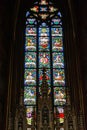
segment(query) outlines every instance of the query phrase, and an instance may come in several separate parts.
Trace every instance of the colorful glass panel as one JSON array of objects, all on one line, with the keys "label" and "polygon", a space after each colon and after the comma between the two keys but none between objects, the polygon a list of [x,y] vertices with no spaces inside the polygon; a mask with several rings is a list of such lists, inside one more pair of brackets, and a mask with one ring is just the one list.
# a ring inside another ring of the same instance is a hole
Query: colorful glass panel
[{"label": "colorful glass panel", "polygon": [[50,68],[50,53],[48,52],[40,52],[39,55],[39,68],[44,68],[42,67]]},{"label": "colorful glass panel", "polygon": [[63,51],[63,46],[62,37],[52,37],[52,51]]},{"label": "colorful glass panel", "polygon": [[49,6],[49,12],[54,12],[58,10],[59,9],[52,7],[54,6]]},{"label": "colorful glass panel", "polygon": [[36,52],[31,53],[33,52],[26,52],[25,55],[25,68],[36,68]]},{"label": "colorful glass panel", "polygon": [[52,22],[50,23],[57,25],[57,27],[60,23],[61,25],[61,19],[57,18],[59,19],[52,19]]},{"label": "colorful glass panel", "polygon": [[63,87],[54,87],[54,105],[64,105],[66,102],[66,97],[65,88]]},{"label": "colorful glass panel", "polygon": [[38,4],[45,5],[47,5],[49,3],[45,1],[47,0],[40,0],[42,1]]},{"label": "colorful glass panel", "polygon": [[38,12],[39,10],[39,8],[36,4],[34,7],[30,9],[30,10],[34,12]]},{"label": "colorful glass panel", "polygon": [[32,18],[28,18],[27,20],[27,24],[32,24],[30,25],[35,24],[36,20]]},{"label": "colorful glass panel", "polygon": [[24,78],[25,79],[24,82],[25,85],[36,85],[36,69],[25,69],[25,73]]},{"label": "colorful glass panel", "polygon": [[27,105],[35,105],[36,103],[36,87],[25,87],[24,90],[24,104]]},{"label": "colorful glass panel", "polygon": [[49,28],[39,28],[39,36],[49,36]]},{"label": "colorful glass panel", "polygon": [[49,37],[39,37],[39,51],[49,51],[50,48]]},{"label": "colorful glass panel", "polygon": [[39,14],[39,16],[42,17],[40,18],[44,20],[50,15],[46,13],[47,14],[42,13],[44,14]]},{"label": "colorful glass panel", "polygon": [[31,27],[27,26],[26,29],[26,36],[36,36],[36,28]]},{"label": "colorful glass panel", "polygon": [[64,68],[64,58],[63,53],[53,53],[53,68]]},{"label": "colorful glass panel", "polygon": [[[51,79],[50,75],[51,77],[50,69],[47,69],[46,72],[46,78],[48,85],[51,85]],[[43,84],[42,83],[43,76],[43,72],[42,69],[39,69],[39,85]]]},{"label": "colorful glass panel", "polygon": [[62,36],[62,28],[52,28],[52,36]]},{"label": "colorful glass panel", "polygon": [[33,118],[35,121],[36,117],[36,111],[35,107],[33,107],[27,106],[26,109],[26,113],[27,123],[28,125],[32,125],[33,121]]},{"label": "colorful glass panel", "polygon": [[[35,111],[37,110],[33,107],[35,106],[36,108],[36,100],[37,94],[40,94],[40,98],[42,98],[41,91],[42,80],[43,76],[42,71],[45,66],[46,70],[46,79],[49,87],[48,94],[51,94],[52,97],[54,102],[53,106],[56,107],[56,118],[60,124],[64,122],[64,110],[63,105],[65,105],[66,101],[65,84],[65,80],[64,63],[63,40],[62,23],[61,18],[62,16],[60,12],[58,12],[58,9],[54,7],[52,2],[44,0],[40,0],[38,3],[38,1],[34,3],[34,7],[33,5],[30,11],[31,12],[27,11],[26,16],[26,21],[25,40],[25,58],[24,84],[24,104],[26,105],[27,111],[26,110],[27,116],[27,121],[28,125],[32,125],[33,120],[34,122],[33,118],[36,118]],[[62,130],[62,124],[61,127],[58,129]],[[55,114],[55,109],[54,112]],[[34,117],[33,115],[34,113]]]},{"label": "colorful glass panel", "polygon": [[41,12],[46,12],[47,11],[47,7],[45,7],[41,6],[40,9]]},{"label": "colorful glass panel", "polygon": [[26,51],[36,51],[36,37],[26,37],[25,50]]},{"label": "colorful glass panel", "polygon": [[[60,106],[54,107],[54,120],[56,125],[57,124],[57,121],[61,126],[63,126],[63,123],[64,123],[64,116],[66,116],[64,115],[64,107],[61,106],[61,107]],[[63,128],[63,127],[60,127]],[[62,129],[61,130],[62,130]]]},{"label": "colorful glass panel", "polygon": [[53,69],[53,82],[54,86],[64,86],[65,84],[65,76],[64,69]]},{"label": "colorful glass panel", "polygon": [[59,119],[59,123],[62,124],[60,123],[64,123],[64,108],[62,107],[57,107],[57,115]]}]

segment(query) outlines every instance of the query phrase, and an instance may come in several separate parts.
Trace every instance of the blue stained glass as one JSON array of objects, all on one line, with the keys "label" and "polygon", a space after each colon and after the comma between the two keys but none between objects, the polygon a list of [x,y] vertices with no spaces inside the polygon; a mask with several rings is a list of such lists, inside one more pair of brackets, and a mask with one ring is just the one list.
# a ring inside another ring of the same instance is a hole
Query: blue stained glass
[{"label": "blue stained glass", "polygon": [[36,37],[26,37],[25,50],[26,51],[36,51]]},{"label": "blue stained glass", "polygon": [[49,36],[49,28],[39,28],[39,36]]},{"label": "blue stained glass", "polygon": [[25,55],[25,68],[36,68],[36,53],[34,52],[26,52]]},{"label": "blue stained glass", "polygon": [[31,27],[27,26],[29,27],[26,27],[26,36],[36,36],[36,28]]},{"label": "blue stained glass", "polygon": [[39,53],[39,68],[44,68],[42,67],[50,68],[50,53],[48,52],[44,53],[46,52],[43,52]]},{"label": "blue stained glass", "polygon": [[52,37],[52,51],[63,51],[63,44],[62,37]]},{"label": "blue stained glass", "polygon": [[36,85],[36,69],[25,69],[24,82],[25,85]]},{"label": "blue stained glass", "polygon": [[63,53],[53,53],[53,68],[64,68],[64,58]]},{"label": "blue stained glass", "polygon": [[49,51],[50,49],[49,41],[49,37],[39,37],[39,51]]},{"label": "blue stained glass", "polygon": [[45,7],[41,6],[40,9],[41,12],[46,12],[47,11],[47,7]]},{"label": "blue stained glass", "polygon": [[61,12],[58,12],[58,16],[61,17],[62,17]]},{"label": "blue stained glass", "polygon": [[52,19],[53,24],[57,25],[61,23],[61,19]]},{"label": "blue stained glass", "polygon": [[36,103],[36,87],[25,87],[24,90],[24,104],[27,105],[35,105]]},{"label": "blue stained glass", "polygon": [[27,17],[31,14],[30,13],[28,10],[26,13],[26,17]]},{"label": "blue stained glass", "polygon": [[64,105],[66,102],[66,97],[65,88],[63,87],[54,87],[54,105]]},{"label": "blue stained glass", "polygon": [[[50,75],[51,77],[50,69],[47,69],[46,72],[46,78],[48,85],[51,85],[51,79]],[[43,76],[43,72],[42,69],[39,69],[39,85],[43,84],[42,83]]]},{"label": "blue stained glass", "polygon": [[64,69],[53,69],[53,82],[54,86],[64,86],[65,84],[65,76]]},{"label": "blue stained glass", "polygon": [[27,24],[35,24],[35,22],[36,20],[32,18],[28,18],[27,20]]},{"label": "blue stained glass", "polygon": [[44,28],[48,27],[46,23],[44,22],[42,22],[40,26],[40,28],[42,27],[46,27]]},{"label": "blue stained glass", "polygon": [[64,106],[62,106],[66,104],[65,80],[64,63],[63,40],[63,38],[62,21],[61,17],[62,17],[61,13],[60,13],[58,8],[54,7],[53,3],[48,0],[39,0],[41,1],[36,1],[32,7],[30,9],[30,13],[28,10],[26,14],[25,43],[25,48],[24,71],[24,104],[26,107],[26,114],[27,124],[30,128],[32,127],[32,123],[34,123],[36,128],[37,123],[36,120],[36,110],[38,103],[37,97],[39,93],[40,98],[42,98],[42,94],[41,91],[43,91],[41,87],[42,87],[43,75],[43,68],[46,68],[46,80],[48,84],[48,95],[52,95],[53,100],[54,114],[54,121],[56,125],[58,120],[60,127],[59,129],[64,130],[63,126],[64,120]]},{"label": "blue stained glass", "polygon": [[51,28],[52,32],[52,36],[62,36],[62,28]]}]

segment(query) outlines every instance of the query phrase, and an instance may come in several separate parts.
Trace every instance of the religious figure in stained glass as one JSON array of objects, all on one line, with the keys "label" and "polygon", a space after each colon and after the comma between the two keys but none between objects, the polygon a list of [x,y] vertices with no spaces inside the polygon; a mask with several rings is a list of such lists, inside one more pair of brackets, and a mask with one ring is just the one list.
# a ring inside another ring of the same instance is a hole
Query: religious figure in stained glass
[{"label": "religious figure in stained glass", "polygon": [[27,105],[31,105],[36,104],[36,88],[34,87],[25,87],[24,92],[24,104]]},{"label": "religious figure in stained glass", "polygon": [[67,102],[66,101],[65,88],[60,88],[62,87],[58,88],[60,87],[55,87],[54,90],[54,104],[57,105],[63,105]]},{"label": "religious figure in stained glass", "polygon": [[62,28],[52,28],[52,36],[62,36]]},{"label": "religious figure in stained glass", "polygon": [[52,47],[53,51],[63,51],[63,49],[62,38],[60,37],[52,37]]},{"label": "religious figure in stained glass", "polygon": [[50,65],[49,67],[50,61],[50,54],[48,53],[40,53],[39,56],[40,60],[39,58],[40,64],[39,62],[40,66],[41,67],[48,67],[49,69]]},{"label": "religious figure in stained glass", "polygon": [[33,118],[35,118],[36,114],[35,115],[36,111],[35,108],[31,106],[28,106],[26,110],[26,114],[27,122],[28,125],[32,125]]},{"label": "religious figure in stained glass", "polygon": [[26,36],[36,36],[36,28],[28,27],[26,29]]},{"label": "religious figure in stained glass", "polygon": [[[50,84],[51,82],[51,78],[50,74],[51,76],[50,69],[47,69],[46,74],[46,78],[48,85],[52,85]],[[43,74],[43,70],[41,69],[39,69],[39,84],[41,85],[42,84]]]},{"label": "religious figure in stained glass", "polygon": [[39,28],[39,35],[42,36],[49,36],[49,28]]},{"label": "religious figure in stained glass", "polygon": [[39,50],[42,51],[49,51],[50,50],[49,39],[48,37],[40,37],[39,40]]},{"label": "religious figure in stained glass", "polygon": [[36,51],[36,37],[26,37],[26,41],[25,48],[26,51]]},{"label": "religious figure in stained glass", "polygon": [[53,67],[56,68],[64,68],[64,63],[63,54],[61,53],[53,53]]},{"label": "religious figure in stained glass", "polygon": [[27,52],[25,56],[25,68],[36,68],[36,53],[34,52],[35,53],[30,52]]},{"label": "religious figure in stained glass", "polygon": [[25,72],[25,84],[28,85],[35,85],[36,83],[36,70],[32,69],[26,69]]},{"label": "religious figure in stained glass", "polygon": [[[46,81],[48,85],[48,95],[52,96],[54,111],[54,119],[59,121],[60,124],[64,123],[64,107],[62,107],[66,104],[65,79],[64,60],[63,38],[62,17],[62,16],[59,10],[55,7],[54,6],[52,2],[44,0],[38,0],[40,1],[36,1],[30,10],[26,12],[26,19],[25,38],[25,51],[24,70],[24,103],[26,107],[26,112],[27,124],[31,126],[33,121],[33,117],[36,121],[36,116],[35,116],[37,108],[38,100],[38,94],[40,94],[40,98],[42,98],[41,90],[41,86],[43,82],[43,68],[47,69],[46,70]],[[62,129],[63,127],[59,128]],[[34,113],[34,117],[33,114],[32,113]]]},{"label": "religious figure in stained glass", "polygon": [[65,79],[64,70],[61,69],[57,70],[59,69],[54,69],[54,85],[57,86],[64,86],[65,84]]}]

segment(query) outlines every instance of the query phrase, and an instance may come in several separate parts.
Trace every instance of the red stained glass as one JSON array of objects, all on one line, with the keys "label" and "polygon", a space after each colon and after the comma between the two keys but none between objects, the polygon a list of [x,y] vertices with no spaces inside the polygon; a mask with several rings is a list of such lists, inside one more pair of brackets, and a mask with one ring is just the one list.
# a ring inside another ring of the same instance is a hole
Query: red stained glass
[{"label": "red stained glass", "polygon": [[[49,95],[53,95],[52,100],[54,100],[52,105],[54,106],[54,117],[56,122],[57,121],[61,124],[65,123],[64,122],[64,108],[63,108],[66,103],[66,99],[65,82],[64,60],[63,38],[63,31],[62,26],[61,15],[62,14],[58,13],[58,9],[53,6],[52,2],[51,2],[47,0],[40,0],[38,3],[38,1],[34,3],[34,5],[26,15],[26,19],[25,40],[25,51],[24,76],[24,102],[27,107],[26,114],[27,112],[27,123],[28,125],[32,125],[33,118],[34,119],[36,119],[36,107],[38,103],[35,102],[39,101],[37,99],[37,94],[41,95],[40,96],[40,98],[42,98],[41,93],[42,93],[41,86],[43,82],[43,73],[42,69],[45,68],[46,68],[46,78],[49,88],[48,96]],[[56,124],[58,122],[54,123]],[[59,129],[63,130],[60,128],[59,128]]]}]

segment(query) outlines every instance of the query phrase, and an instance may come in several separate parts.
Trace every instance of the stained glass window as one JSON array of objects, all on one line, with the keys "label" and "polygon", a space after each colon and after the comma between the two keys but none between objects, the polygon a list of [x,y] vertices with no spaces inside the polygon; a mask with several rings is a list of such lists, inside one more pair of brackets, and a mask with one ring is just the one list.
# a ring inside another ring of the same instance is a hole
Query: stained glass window
[{"label": "stained glass window", "polygon": [[[42,71],[45,66],[46,70],[46,78],[49,88],[49,94],[51,93],[53,96],[53,100],[54,114],[55,122],[59,121],[60,125],[64,123],[64,106],[66,103],[66,88],[65,79],[64,52],[63,35],[62,19],[62,15],[60,11],[55,7],[54,6],[52,2],[48,2],[45,0],[41,0],[36,2],[35,1],[34,6],[32,6],[26,13],[26,19],[25,38],[25,51],[24,70],[24,103],[26,107],[26,116],[28,125],[32,125],[32,118],[36,119],[37,99],[37,93],[41,94],[41,93],[42,75],[43,77]],[[60,128],[64,129],[63,127]]]}]

